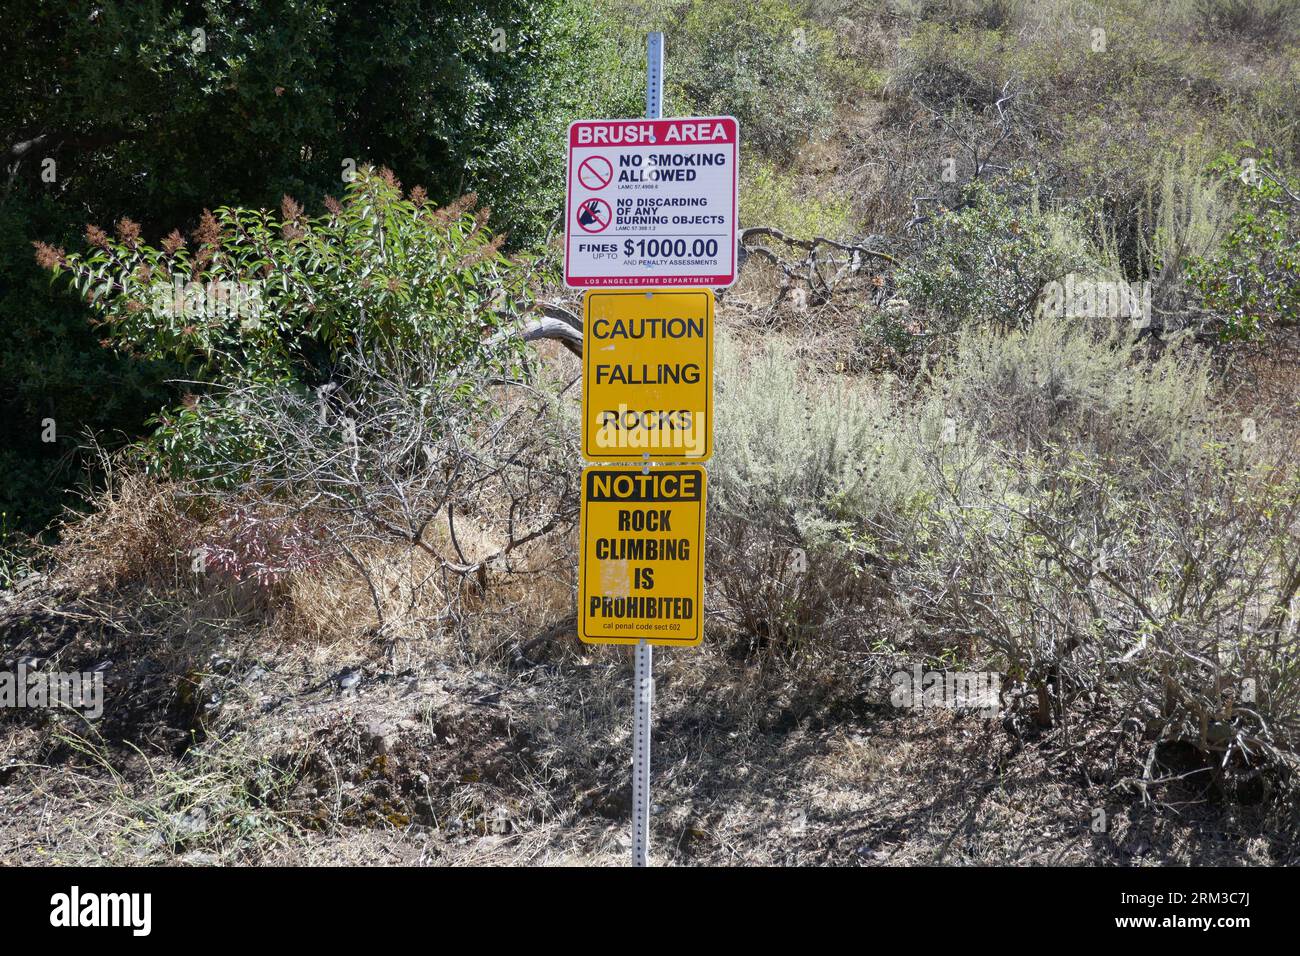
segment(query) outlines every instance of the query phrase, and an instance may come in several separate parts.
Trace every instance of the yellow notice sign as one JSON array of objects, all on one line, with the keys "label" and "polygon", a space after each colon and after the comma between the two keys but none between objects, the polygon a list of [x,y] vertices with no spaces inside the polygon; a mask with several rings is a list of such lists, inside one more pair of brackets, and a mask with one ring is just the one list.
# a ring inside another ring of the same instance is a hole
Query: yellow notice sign
[{"label": "yellow notice sign", "polygon": [[634,644],[643,639],[652,644],[694,646],[703,638],[703,568],[706,474],[701,466],[626,468],[590,466],[583,471],[579,573],[579,638],[588,643]]},{"label": "yellow notice sign", "polygon": [[713,336],[714,294],[710,289],[682,291],[616,290],[587,291],[584,301],[584,325],[582,419],[582,454],[589,460],[631,461],[647,457],[654,461],[705,460],[712,454]]}]

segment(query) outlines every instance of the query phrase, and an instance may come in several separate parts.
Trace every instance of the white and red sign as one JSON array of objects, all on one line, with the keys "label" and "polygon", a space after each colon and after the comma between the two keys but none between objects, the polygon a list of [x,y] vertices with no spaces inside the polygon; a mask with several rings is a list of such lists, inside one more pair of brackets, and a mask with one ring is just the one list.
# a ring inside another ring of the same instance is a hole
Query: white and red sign
[{"label": "white and red sign", "polygon": [[572,122],[569,133],[565,242],[565,281],[569,287],[592,288],[627,286],[726,287],[735,282],[739,140],[737,120],[729,117],[584,121]]}]

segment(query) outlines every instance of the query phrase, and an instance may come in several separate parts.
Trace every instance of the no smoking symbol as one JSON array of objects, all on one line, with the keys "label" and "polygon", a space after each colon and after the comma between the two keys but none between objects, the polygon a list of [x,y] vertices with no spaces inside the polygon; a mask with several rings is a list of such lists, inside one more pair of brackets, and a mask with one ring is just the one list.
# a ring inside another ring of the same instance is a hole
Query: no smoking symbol
[{"label": "no smoking symbol", "polygon": [[592,191],[603,189],[611,182],[613,175],[613,167],[609,160],[601,156],[590,156],[580,164],[577,174],[578,181],[585,188]]},{"label": "no smoking symbol", "polygon": [[579,206],[577,212],[577,223],[586,233],[599,233],[608,227],[612,218],[609,204],[598,198],[584,200]]}]

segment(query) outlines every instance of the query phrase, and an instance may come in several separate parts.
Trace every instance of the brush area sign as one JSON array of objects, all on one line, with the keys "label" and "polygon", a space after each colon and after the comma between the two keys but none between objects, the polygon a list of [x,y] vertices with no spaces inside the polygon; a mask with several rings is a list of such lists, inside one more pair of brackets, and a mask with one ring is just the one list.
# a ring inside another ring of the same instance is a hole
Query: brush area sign
[{"label": "brush area sign", "polygon": [[569,287],[592,288],[628,286],[725,287],[735,282],[738,178],[738,123],[733,117],[582,121],[569,127],[565,233],[565,279]]},{"label": "brush area sign", "polygon": [[647,457],[653,461],[706,460],[712,452],[714,292],[710,289],[656,290],[588,290],[584,298],[584,328],[582,414],[582,455],[590,461],[628,461]]},{"label": "brush area sign", "polygon": [[582,471],[581,552],[579,563],[579,637],[586,643],[636,644],[642,639],[653,645],[697,646],[703,638],[703,567],[706,473],[702,466],[669,466],[633,468],[592,465]]}]

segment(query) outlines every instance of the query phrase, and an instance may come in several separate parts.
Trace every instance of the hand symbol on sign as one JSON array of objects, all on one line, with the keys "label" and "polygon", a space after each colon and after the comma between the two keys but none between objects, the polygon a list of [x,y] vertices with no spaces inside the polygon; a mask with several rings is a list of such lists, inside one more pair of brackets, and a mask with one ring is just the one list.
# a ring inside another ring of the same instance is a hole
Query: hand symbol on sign
[{"label": "hand symbol on sign", "polygon": [[591,233],[601,232],[609,226],[611,218],[611,211],[609,206],[604,200],[593,198],[584,201],[579,207],[576,218],[579,226],[586,232]]}]

